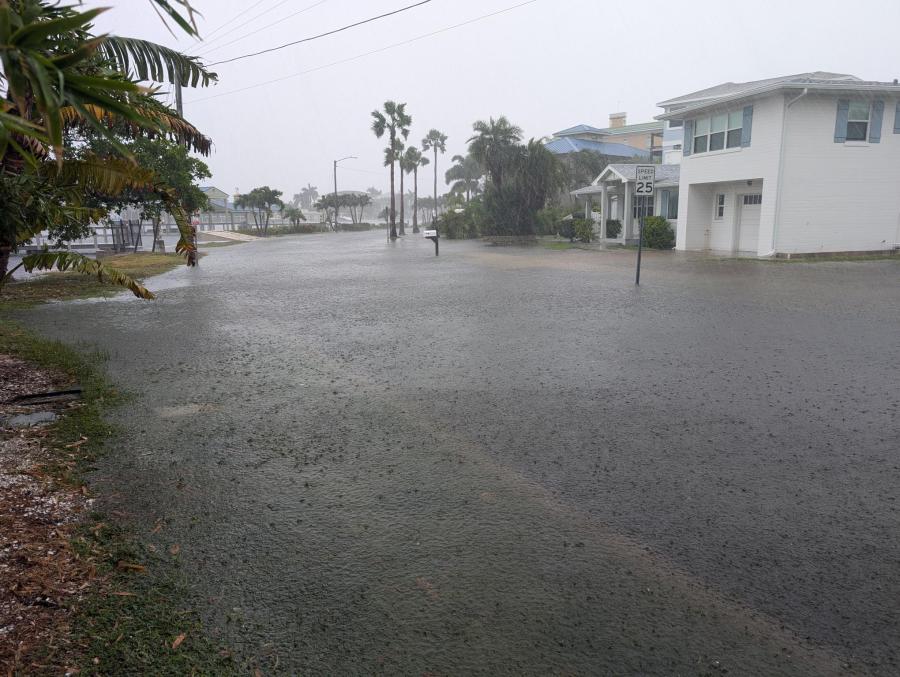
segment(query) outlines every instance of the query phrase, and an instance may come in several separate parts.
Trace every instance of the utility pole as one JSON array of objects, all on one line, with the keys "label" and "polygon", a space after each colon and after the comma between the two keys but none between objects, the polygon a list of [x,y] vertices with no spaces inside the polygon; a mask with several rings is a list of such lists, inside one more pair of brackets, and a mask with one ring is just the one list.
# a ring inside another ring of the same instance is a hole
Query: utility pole
[{"label": "utility pole", "polygon": [[348,159],[359,159],[355,156],[346,156],[346,157],[339,159],[333,161],[334,189],[334,230],[337,231],[338,227],[338,215],[339,211],[338,202],[337,173],[337,166],[339,162]]}]

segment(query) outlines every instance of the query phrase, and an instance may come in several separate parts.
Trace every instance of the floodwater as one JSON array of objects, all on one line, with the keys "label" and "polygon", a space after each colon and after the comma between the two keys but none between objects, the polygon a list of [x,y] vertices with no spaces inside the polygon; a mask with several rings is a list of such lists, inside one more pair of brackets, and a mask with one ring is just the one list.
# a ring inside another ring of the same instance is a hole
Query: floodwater
[{"label": "floodwater", "polygon": [[195,271],[183,268],[150,281],[160,300],[117,299],[47,306],[30,313],[30,323],[50,335],[106,350],[113,379],[141,395],[115,415],[128,431],[95,473],[94,482],[162,548],[179,542],[184,575],[212,631],[268,674],[539,675],[776,675],[897,674],[900,669],[900,435],[898,400],[900,348],[900,261],[797,263],[716,260],[669,253],[646,254],[640,289],[633,287],[633,253],[501,248],[444,241],[437,259],[430,242],[413,236],[389,245],[381,232],[281,238],[214,250]]}]

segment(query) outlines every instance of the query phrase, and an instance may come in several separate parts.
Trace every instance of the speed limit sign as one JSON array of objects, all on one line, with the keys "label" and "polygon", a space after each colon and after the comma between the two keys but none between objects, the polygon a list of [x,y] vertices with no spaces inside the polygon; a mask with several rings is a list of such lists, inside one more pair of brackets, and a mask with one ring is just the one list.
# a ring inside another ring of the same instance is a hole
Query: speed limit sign
[{"label": "speed limit sign", "polygon": [[655,173],[656,165],[638,165],[636,168],[636,173],[635,196],[653,196],[654,192]]}]

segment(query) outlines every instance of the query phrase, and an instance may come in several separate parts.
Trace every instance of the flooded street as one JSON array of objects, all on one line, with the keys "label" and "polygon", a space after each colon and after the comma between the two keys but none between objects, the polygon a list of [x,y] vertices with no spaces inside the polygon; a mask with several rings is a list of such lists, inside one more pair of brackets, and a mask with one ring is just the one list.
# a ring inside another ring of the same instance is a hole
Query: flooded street
[{"label": "flooded street", "polygon": [[138,396],[114,415],[125,431],[91,480],[161,548],[180,543],[183,572],[212,633],[269,674],[593,675],[597,674],[890,675],[900,673],[900,428],[897,391],[900,360],[900,261],[778,263],[645,253],[641,289],[633,287],[633,252],[547,251],[442,241],[438,259],[430,242],[413,235],[388,245],[382,232],[277,238],[213,250],[194,271],[183,267],[147,282],[160,299],[149,303],[127,297],[40,307],[27,315],[28,324],[53,337],[107,352],[110,377]]}]

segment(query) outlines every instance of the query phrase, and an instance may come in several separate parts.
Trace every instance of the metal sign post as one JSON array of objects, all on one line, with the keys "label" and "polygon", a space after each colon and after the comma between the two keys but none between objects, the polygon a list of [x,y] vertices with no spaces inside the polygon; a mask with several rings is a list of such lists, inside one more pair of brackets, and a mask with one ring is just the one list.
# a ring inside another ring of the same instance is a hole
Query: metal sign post
[{"label": "metal sign post", "polygon": [[[636,170],[635,197],[639,196],[644,198],[653,197],[654,193],[655,173],[656,165],[637,165]],[[640,208],[639,237],[636,271],[635,284],[639,286],[640,282],[641,260],[646,201],[642,201]]]},{"label": "metal sign post", "polygon": [[427,229],[423,231],[424,237],[433,241],[435,245],[435,256],[439,256],[439,237],[437,229]]}]

